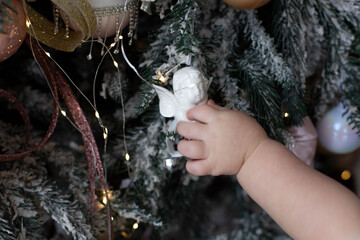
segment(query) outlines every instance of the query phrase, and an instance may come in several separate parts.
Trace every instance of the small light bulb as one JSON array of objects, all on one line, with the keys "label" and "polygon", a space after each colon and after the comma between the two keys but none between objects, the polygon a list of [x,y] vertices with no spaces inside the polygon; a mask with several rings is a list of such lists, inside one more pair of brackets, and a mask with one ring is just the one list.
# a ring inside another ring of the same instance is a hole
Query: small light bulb
[{"label": "small light bulb", "polygon": [[171,167],[173,166],[173,162],[172,159],[165,159],[165,166],[170,168]]},{"label": "small light bulb", "polygon": [[114,41],[110,46],[111,48],[115,46],[116,44]]},{"label": "small light bulb", "polygon": [[341,179],[347,181],[345,180],[349,180],[351,177],[351,172],[348,170],[344,170],[341,174]]},{"label": "small light bulb", "polygon": [[102,200],[102,202],[105,206],[107,203],[107,199],[105,195]]},{"label": "small light bulb", "polygon": [[136,221],[133,225],[133,229],[135,230],[138,229],[139,225]]},{"label": "small light bulb", "polygon": [[119,35],[119,38],[120,40],[124,38],[123,37],[122,35]]},{"label": "small light bulb", "polygon": [[104,131],[107,135],[108,134],[108,130],[107,127],[104,127]]},{"label": "small light bulb", "polygon": [[51,57],[50,53],[45,51],[45,54],[49,57]]},{"label": "small light bulb", "polygon": [[61,110],[61,114],[65,117],[66,117],[66,112],[63,110]]},{"label": "small light bulb", "polygon": [[192,88],[196,86],[196,84],[192,83],[194,84],[190,84],[188,87],[188,88]]},{"label": "small light bulb", "polygon": [[29,29],[31,25],[31,22],[27,17],[26,21],[26,25]]},{"label": "small light bulb", "polygon": [[285,118],[289,117],[291,115],[289,113],[285,112],[284,115]]},{"label": "small light bulb", "polygon": [[95,113],[95,116],[98,120],[100,117],[99,112],[97,110]]},{"label": "small light bulb", "polygon": [[129,161],[130,160],[130,156],[127,152],[125,155],[126,162],[127,161]]},{"label": "small light bulb", "polygon": [[123,231],[122,233],[121,231],[121,233],[124,238],[128,238],[128,234],[127,233]]},{"label": "small light bulb", "polygon": [[111,216],[111,220],[114,220],[113,216],[112,218]]},{"label": "small light bulb", "polygon": [[157,76],[159,80],[163,83],[166,83],[167,80],[165,76],[159,71],[158,73],[157,71]]},{"label": "small light bulb", "polygon": [[114,66],[117,68],[118,68],[118,63],[115,61],[113,61]]},{"label": "small light bulb", "polygon": [[104,131],[103,136],[103,138],[106,140],[108,137],[108,133],[107,135]]},{"label": "small light bulb", "polygon": [[163,76],[162,76],[158,79],[162,82],[165,83],[166,82],[166,78]]}]

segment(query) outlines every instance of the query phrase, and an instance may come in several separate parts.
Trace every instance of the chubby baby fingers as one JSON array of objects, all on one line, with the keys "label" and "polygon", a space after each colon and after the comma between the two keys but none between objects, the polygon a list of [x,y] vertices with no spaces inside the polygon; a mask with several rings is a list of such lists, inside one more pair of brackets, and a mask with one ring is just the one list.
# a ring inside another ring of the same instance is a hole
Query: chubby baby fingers
[{"label": "chubby baby fingers", "polygon": [[201,123],[195,122],[184,122],[180,121],[177,125],[177,132],[182,136],[188,139],[203,139],[206,132],[205,125]]},{"label": "chubby baby fingers", "polygon": [[207,157],[205,145],[203,141],[197,140],[186,140],[184,139],[179,142],[177,146],[178,151],[183,155],[191,159],[202,159]]},{"label": "chubby baby fingers", "polygon": [[187,161],[186,166],[186,170],[190,173],[194,175],[199,176],[210,175],[211,173],[211,167],[209,162],[207,159],[203,159],[195,160],[191,159]]},{"label": "chubby baby fingers", "polygon": [[215,108],[207,104],[200,104],[195,107],[188,110],[186,115],[189,120],[193,120],[198,121],[203,123],[207,123],[211,122],[212,119],[217,116],[218,110]]}]

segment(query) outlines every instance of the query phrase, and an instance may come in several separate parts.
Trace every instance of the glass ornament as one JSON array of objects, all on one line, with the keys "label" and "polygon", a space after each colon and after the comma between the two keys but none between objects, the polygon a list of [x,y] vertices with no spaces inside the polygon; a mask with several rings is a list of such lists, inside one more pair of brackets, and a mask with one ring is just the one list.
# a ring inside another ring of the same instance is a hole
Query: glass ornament
[{"label": "glass ornament", "polygon": [[344,114],[346,110],[340,102],[339,104],[326,113],[322,119],[318,121],[317,126],[318,135],[319,143],[327,150],[332,153],[339,154],[346,154],[350,153],[354,151],[360,147],[360,136],[356,133],[356,129],[352,129],[352,128],[346,120],[349,114]]}]

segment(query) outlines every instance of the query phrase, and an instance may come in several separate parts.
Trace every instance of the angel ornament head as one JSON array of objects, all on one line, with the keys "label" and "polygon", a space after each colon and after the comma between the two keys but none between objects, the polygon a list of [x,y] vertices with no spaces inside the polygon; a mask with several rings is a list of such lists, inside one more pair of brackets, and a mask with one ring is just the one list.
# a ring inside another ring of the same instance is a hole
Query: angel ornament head
[{"label": "angel ornament head", "polygon": [[159,106],[161,115],[165,117],[175,117],[175,122],[182,121],[189,121],[186,116],[186,112],[191,108],[197,105],[201,104],[206,103],[208,97],[207,92],[210,84],[209,80],[205,78],[201,72],[193,67],[185,67],[175,72],[173,76],[173,93],[166,89],[157,85],[153,85],[158,95],[160,101]]}]

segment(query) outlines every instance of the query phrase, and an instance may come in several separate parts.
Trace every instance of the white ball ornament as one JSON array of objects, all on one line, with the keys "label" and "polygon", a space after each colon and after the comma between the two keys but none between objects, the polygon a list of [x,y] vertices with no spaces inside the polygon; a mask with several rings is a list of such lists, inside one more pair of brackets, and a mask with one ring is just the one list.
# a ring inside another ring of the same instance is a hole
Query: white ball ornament
[{"label": "white ball ornament", "polygon": [[93,36],[95,38],[98,36],[102,38],[106,36],[114,36],[118,28],[122,28],[126,26],[129,22],[129,13],[124,10],[125,1],[113,0],[87,0],[92,7],[95,11],[95,16],[96,14],[98,24],[97,31]]},{"label": "white ball ornament", "polygon": [[347,114],[343,115],[346,110],[340,102],[339,104],[326,113],[322,119],[318,121],[317,126],[318,136],[319,142],[324,148],[330,152],[337,154],[347,154],[352,152],[360,147],[360,138],[355,129],[353,130],[346,120],[349,115]]}]

